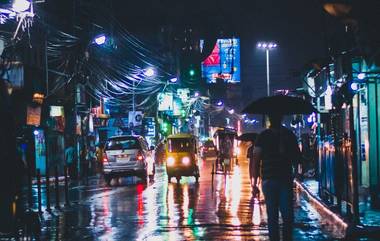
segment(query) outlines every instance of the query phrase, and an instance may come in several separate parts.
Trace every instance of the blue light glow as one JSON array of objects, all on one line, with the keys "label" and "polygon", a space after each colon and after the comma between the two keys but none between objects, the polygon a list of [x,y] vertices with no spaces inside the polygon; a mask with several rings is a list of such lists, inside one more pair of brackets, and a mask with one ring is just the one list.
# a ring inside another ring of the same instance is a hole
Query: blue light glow
[{"label": "blue light glow", "polygon": [[173,79],[172,77],[169,81],[172,83],[176,83],[178,80],[178,78],[174,77]]},{"label": "blue light glow", "polygon": [[105,43],[106,39],[106,36],[103,34],[98,36],[94,39],[96,40],[94,40],[97,45],[101,45]]},{"label": "blue light glow", "polygon": [[152,68],[150,67],[146,69],[144,73],[147,77],[151,77],[155,75],[155,70]]},{"label": "blue light glow", "polygon": [[36,136],[40,133],[39,132],[38,130],[34,130],[33,134]]}]

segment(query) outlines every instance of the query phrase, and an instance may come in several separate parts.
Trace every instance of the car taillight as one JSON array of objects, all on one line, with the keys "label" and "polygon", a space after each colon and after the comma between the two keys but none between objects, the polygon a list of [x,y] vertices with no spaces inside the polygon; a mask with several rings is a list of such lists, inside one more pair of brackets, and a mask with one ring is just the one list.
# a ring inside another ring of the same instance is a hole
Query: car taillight
[{"label": "car taillight", "polygon": [[142,153],[140,152],[138,152],[137,156],[136,154],[136,159],[139,161],[143,161],[144,159],[144,157]]},{"label": "car taillight", "polygon": [[103,159],[103,163],[108,163],[108,158],[106,154],[104,152]]}]

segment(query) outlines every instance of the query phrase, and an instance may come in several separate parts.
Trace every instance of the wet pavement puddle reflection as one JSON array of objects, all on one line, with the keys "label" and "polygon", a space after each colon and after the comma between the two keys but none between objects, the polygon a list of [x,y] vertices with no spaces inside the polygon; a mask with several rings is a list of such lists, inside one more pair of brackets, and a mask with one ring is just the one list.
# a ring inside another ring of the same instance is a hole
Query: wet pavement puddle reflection
[{"label": "wet pavement puddle reflection", "polygon": [[[212,159],[200,163],[201,178],[198,184],[193,177],[183,177],[180,183],[168,183],[164,167],[158,167],[154,181],[145,184],[137,178],[123,178],[109,187],[105,187],[103,181],[96,181],[85,187],[72,189],[71,194],[78,198],[72,208],[58,216],[47,219],[44,223],[43,236],[48,240],[248,240],[268,240],[266,224],[266,212],[262,194],[260,200],[252,198],[249,178],[247,161],[240,160],[240,166],[235,166],[230,175],[211,175]],[[320,229],[320,218],[308,203],[299,195],[295,195],[296,199],[295,205],[296,221],[295,237],[299,240],[306,239],[311,237],[315,240],[327,240],[327,234]]]}]

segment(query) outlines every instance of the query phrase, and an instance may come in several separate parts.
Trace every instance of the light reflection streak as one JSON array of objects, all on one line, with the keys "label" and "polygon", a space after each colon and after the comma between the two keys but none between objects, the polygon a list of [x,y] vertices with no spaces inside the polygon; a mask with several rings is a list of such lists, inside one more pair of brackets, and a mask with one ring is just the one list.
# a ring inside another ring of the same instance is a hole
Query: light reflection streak
[{"label": "light reflection streak", "polygon": [[[189,199],[188,184],[184,184],[186,185],[183,185],[183,202],[182,206],[183,214],[184,219],[188,218],[189,214]],[[183,224],[186,225],[185,219],[184,221],[183,219]]]},{"label": "light reflection streak", "polygon": [[150,186],[150,187],[145,190],[143,194],[144,202],[143,201],[144,209],[144,213],[143,211],[144,216],[145,224],[144,228],[140,231],[138,232],[139,236],[138,240],[163,240],[156,237],[150,237],[151,234],[157,229],[158,225],[158,209],[156,203],[157,195],[157,191]]},{"label": "light reflection streak", "polygon": [[143,188],[144,190],[143,184],[139,183],[141,184],[137,184],[136,188],[137,194],[137,211],[138,223],[139,227],[142,227],[144,223],[143,212],[144,207],[143,202]]},{"label": "light reflection streak", "polygon": [[169,185],[168,187],[167,202],[168,217],[169,221],[169,226],[173,226],[174,224],[174,194],[173,185]]},{"label": "light reflection streak", "polygon": [[173,184],[169,184],[167,190],[167,198],[166,200],[168,220],[168,225],[171,230],[168,233],[169,236],[167,240],[172,241],[183,240],[183,239],[178,233],[178,232],[175,227],[178,225],[175,223],[178,219],[178,216],[176,219],[175,213],[174,192],[174,186]]},{"label": "light reflection streak", "polygon": [[259,224],[260,226],[261,220],[261,208],[259,202],[260,201],[256,198],[254,198],[254,202],[252,212],[253,212],[252,217],[252,222],[253,224],[258,226]]},{"label": "light reflection streak", "polygon": [[240,202],[241,192],[241,184],[242,186],[241,179],[240,166],[235,166],[231,180],[230,179],[232,188],[233,187],[231,190],[231,203],[230,212],[233,218],[232,219],[232,224],[237,226],[241,224],[240,220],[238,216],[238,211]]},{"label": "light reflection streak", "polygon": [[104,234],[100,237],[98,238],[101,240],[113,240],[112,226],[111,222],[112,214],[110,211],[110,203],[109,205],[110,200],[110,196],[108,195],[103,195],[101,199],[102,205],[102,209],[103,213],[99,216],[104,217],[100,220],[100,223],[97,223],[99,222],[95,220],[95,226],[105,227],[104,228]]}]

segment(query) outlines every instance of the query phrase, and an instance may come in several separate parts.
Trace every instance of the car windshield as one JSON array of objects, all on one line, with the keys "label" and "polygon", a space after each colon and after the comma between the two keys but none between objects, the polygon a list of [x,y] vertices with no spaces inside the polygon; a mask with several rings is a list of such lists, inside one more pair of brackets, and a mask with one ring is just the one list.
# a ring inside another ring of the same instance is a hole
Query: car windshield
[{"label": "car windshield", "polygon": [[194,149],[193,140],[188,138],[174,138],[168,140],[168,148],[169,152],[189,152],[194,151]]},{"label": "car windshield", "polygon": [[124,138],[112,139],[107,142],[106,146],[106,150],[112,150],[129,149],[140,149],[140,145],[138,140],[136,138],[132,137],[128,138]]}]

